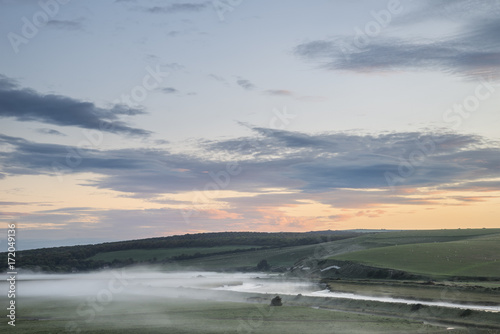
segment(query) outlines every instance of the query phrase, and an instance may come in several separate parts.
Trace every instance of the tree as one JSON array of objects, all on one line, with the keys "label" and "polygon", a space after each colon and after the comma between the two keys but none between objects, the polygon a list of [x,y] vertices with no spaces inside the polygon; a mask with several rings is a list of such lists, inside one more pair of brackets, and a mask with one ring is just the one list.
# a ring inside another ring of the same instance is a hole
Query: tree
[{"label": "tree", "polygon": [[270,270],[270,266],[267,261],[267,260],[264,259],[260,261],[257,266],[257,270],[262,271],[268,271]]},{"label": "tree", "polygon": [[278,296],[274,297],[271,301],[271,304],[269,305],[274,306],[282,306],[282,299]]}]

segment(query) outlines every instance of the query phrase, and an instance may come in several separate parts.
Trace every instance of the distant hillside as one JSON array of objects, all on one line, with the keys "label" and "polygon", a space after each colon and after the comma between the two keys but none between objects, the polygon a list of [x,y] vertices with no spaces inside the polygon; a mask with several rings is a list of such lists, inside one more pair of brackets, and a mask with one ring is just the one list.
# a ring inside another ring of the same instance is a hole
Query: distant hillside
[{"label": "distant hillside", "polygon": [[16,252],[17,268],[55,272],[86,271],[107,268],[115,268],[137,264],[152,264],[167,269],[197,269],[219,271],[232,270],[253,271],[261,261],[266,260],[266,268],[275,271],[289,271],[293,275],[323,278],[368,278],[409,279],[417,277],[450,278],[473,277],[480,279],[500,279],[500,229],[457,229],[451,230],[378,231],[370,233],[366,231],[320,231],[300,233],[229,232],[192,234],[97,244],[29,250]]},{"label": "distant hillside", "polygon": [[400,270],[410,273],[435,277],[500,277],[500,230],[455,230],[446,234],[440,231],[436,231],[432,234],[427,231],[419,235],[415,233],[391,233],[373,236],[371,240],[374,246],[378,243],[380,247],[336,255],[332,259],[357,262],[358,263],[375,267]]},{"label": "distant hillside", "polygon": [[[238,253],[265,248],[275,248],[315,244],[329,241],[357,237],[359,233],[344,231],[315,231],[302,233],[288,232],[273,233],[259,232],[228,232],[191,234],[96,244],[48,248],[21,251],[16,253],[17,261],[16,266],[19,268],[57,272],[87,271],[108,267],[119,267],[139,263],[161,263],[186,260],[216,254]],[[6,252],[0,255],[6,257]]]},{"label": "distant hillside", "polygon": [[492,280],[500,279],[500,229],[455,229],[451,230],[423,230],[368,233],[363,233],[353,238],[308,245],[277,248],[268,248],[258,249],[243,253],[211,254],[205,257],[189,259],[177,262],[177,267],[186,268],[198,268],[206,270],[222,270],[229,269],[248,270],[256,265],[260,260],[265,259],[273,269],[291,268],[290,274],[297,276],[337,279],[349,278],[360,279],[373,278],[384,279],[451,278],[455,279]]}]

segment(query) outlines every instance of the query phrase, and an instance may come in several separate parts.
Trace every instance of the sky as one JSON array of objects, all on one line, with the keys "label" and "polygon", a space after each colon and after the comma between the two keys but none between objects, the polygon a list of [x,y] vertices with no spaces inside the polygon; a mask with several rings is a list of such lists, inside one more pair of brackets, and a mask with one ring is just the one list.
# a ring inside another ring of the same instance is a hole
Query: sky
[{"label": "sky", "polygon": [[500,1],[397,0],[381,1],[288,0],[284,1],[244,0],[182,1],[78,0],[0,1],[0,218],[4,226],[1,244],[6,245],[6,225],[16,223],[19,248],[45,247],[218,231],[309,231],[316,230],[486,228],[500,227],[500,110]]}]

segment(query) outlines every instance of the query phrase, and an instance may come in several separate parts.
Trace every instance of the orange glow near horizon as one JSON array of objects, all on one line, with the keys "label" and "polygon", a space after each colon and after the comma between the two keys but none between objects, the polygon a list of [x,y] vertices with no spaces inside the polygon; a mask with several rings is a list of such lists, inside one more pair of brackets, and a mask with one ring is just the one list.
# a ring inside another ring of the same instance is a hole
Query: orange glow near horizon
[{"label": "orange glow near horizon", "polygon": [[[18,221],[20,227],[28,229],[52,229],[63,228],[74,222],[79,222],[90,228],[97,228],[100,220],[100,214],[110,210],[195,210],[197,218],[205,222],[214,229],[206,231],[231,230],[276,231],[296,231],[366,229],[442,229],[465,228],[491,228],[500,227],[500,191],[448,191],[419,188],[399,189],[390,195],[410,201],[415,200],[415,204],[382,203],[387,193],[379,189],[339,189],[348,195],[349,202],[337,206],[321,203],[321,194],[310,195],[285,189],[265,189],[261,192],[241,192],[224,190],[213,192],[186,192],[175,194],[162,194],[154,198],[134,198],[120,192],[85,186],[86,181],[96,176],[92,174],[64,175],[64,182],[57,182],[57,178],[46,176],[32,176],[14,177],[4,180],[5,190],[1,200],[8,204],[2,206],[1,216],[5,219]],[[53,224],[50,219],[34,222],[22,222],[28,217],[35,215],[43,217],[47,212],[67,219],[65,224]],[[280,195],[302,197],[289,203],[280,202]],[[260,196],[271,195],[274,201],[252,202]],[[77,213],[57,211],[57,209],[82,208]],[[205,230],[195,226],[186,226],[185,234],[194,230]],[[230,200],[235,198],[240,200],[240,207],[235,206]],[[30,189],[29,199],[26,195],[24,188]],[[362,201],[363,196],[368,196],[368,200]],[[9,205],[7,202],[23,202]]]}]

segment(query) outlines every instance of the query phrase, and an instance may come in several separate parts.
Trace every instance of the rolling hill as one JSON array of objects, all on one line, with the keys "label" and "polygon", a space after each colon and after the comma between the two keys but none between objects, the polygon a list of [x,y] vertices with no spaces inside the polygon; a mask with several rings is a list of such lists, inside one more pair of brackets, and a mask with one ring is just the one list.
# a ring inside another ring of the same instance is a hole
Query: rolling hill
[{"label": "rolling hill", "polygon": [[[332,259],[357,262],[366,265],[400,270],[416,274],[439,277],[444,276],[465,276],[500,277],[500,234],[490,230],[491,234],[484,234],[476,230],[471,231],[465,230],[442,239],[443,241],[432,241],[393,245],[390,243],[386,246],[352,252],[331,257]],[[381,235],[373,236],[377,243]],[[437,233],[432,239],[441,238]],[[402,241],[408,241],[408,238],[403,238]]]},{"label": "rolling hill", "polygon": [[[277,233],[231,232],[196,234],[89,245],[40,249],[19,252],[18,266],[22,268],[56,272],[86,271],[109,267],[120,267],[139,264],[154,264],[165,270],[188,269],[198,269],[219,271],[230,270],[252,271],[261,260],[266,260],[274,271],[291,270],[297,272],[305,271],[310,276],[324,276],[325,268],[344,267],[338,277],[355,276],[364,271],[364,277],[372,277],[365,272],[380,269],[386,272],[392,270],[433,278],[461,277],[500,278],[500,229],[456,229],[445,230],[381,231],[373,233],[346,231],[329,231],[298,233]],[[335,277],[336,270],[330,270],[327,277]],[[412,275],[398,275],[402,277],[409,277]]]}]

